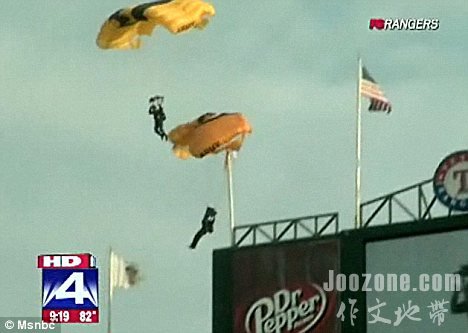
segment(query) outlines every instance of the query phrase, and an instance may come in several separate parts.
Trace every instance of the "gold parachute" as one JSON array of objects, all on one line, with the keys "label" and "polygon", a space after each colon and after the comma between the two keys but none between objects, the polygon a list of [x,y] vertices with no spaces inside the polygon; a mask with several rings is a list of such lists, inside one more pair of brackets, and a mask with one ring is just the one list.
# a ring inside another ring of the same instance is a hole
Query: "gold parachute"
[{"label": "gold parachute", "polygon": [[215,10],[213,6],[200,0],[160,0],[118,10],[107,19],[102,26],[97,38],[96,42],[99,47],[103,49],[138,49],[141,45],[140,35],[145,35],[150,36],[157,25],[161,25],[168,29],[172,33],[177,34],[195,28],[202,29],[208,24],[210,17],[215,16]]},{"label": "gold parachute", "polygon": [[188,123],[180,125],[170,131],[168,135],[169,139],[173,144],[173,153],[178,157],[182,159],[187,159],[191,157],[202,158],[207,155],[216,154],[222,151],[237,151],[241,148],[244,139],[246,135],[251,133],[252,129],[247,119],[240,113],[207,113]]}]

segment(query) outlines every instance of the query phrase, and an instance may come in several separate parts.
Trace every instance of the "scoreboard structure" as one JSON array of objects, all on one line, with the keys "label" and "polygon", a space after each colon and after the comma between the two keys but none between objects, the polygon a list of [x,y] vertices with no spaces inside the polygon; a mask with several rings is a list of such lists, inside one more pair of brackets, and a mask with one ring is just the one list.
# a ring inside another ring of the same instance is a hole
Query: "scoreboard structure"
[{"label": "scoreboard structure", "polygon": [[[468,274],[460,274],[463,266],[468,264],[468,214],[464,214],[415,222],[399,223],[344,232],[340,235],[347,252],[342,252],[342,271],[349,275],[355,273],[360,274],[360,289],[356,291],[344,290],[340,295],[342,300],[357,299],[359,312],[353,326],[347,319],[343,323],[343,332],[384,333],[388,332],[397,333],[459,333],[466,332],[468,328],[468,303],[463,301],[468,299],[463,295],[468,295]],[[456,306],[460,300],[465,303],[466,311],[456,311]],[[388,286],[391,277],[397,277],[397,284]],[[383,276],[385,285],[378,287],[379,281]],[[408,288],[401,281],[404,277],[407,281]],[[410,308],[414,314],[408,318]],[[380,309],[378,321],[376,308]],[[366,286],[366,277],[371,281]]]},{"label": "scoreboard structure", "polygon": [[339,332],[340,324],[334,316],[337,309],[338,295],[336,291],[326,292],[322,286],[328,279],[328,270],[340,270],[340,242],[336,239],[330,238],[317,241],[306,240],[295,242],[286,242],[280,245],[252,247],[235,250],[230,249],[214,251],[214,310],[213,333],[234,333],[287,332]]},{"label": "scoreboard structure", "polygon": [[[435,200],[427,200],[427,206],[416,204],[416,212],[410,222],[395,222],[398,215],[390,210],[384,224],[372,226],[367,223],[361,228],[338,232],[336,227],[333,233],[324,235],[323,231],[337,225],[338,219],[337,213],[243,226],[246,232],[238,240],[243,240],[248,233],[254,239],[253,243],[243,247],[238,241],[235,246],[213,251],[213,333],[352,333],[399,333],[466,333],[468,329],[468,213],[453,215],[451,210],[442,217],[434,218],[429,209],[435,206]],[[414,186],[416,192],[421,193],[421,186],[432,185],[427,181]],[[398,198],[382,197],[387,204],[396,203]],[[295,234],[290,240],[281,238],[287,232]],[[299,237],[299,230],[307,230],[309,235]],[[312,227],[307,227],[306,220],[310,220]],[[386,205],[377,203],[378,210]],[[375,211],[367,216],[375,218]],[[320,222],[321,217],[325,219],[326,224]],[[421,280],[427,282],[421,288]],[[265,241],[259,244],[261,236]],[[273,230],[268,234],[266,228]],[[401,190],[394,193],[400,195]]]},{"label": "scoreboard structure", "polygon": [[[213,251],[213,333],[421,333],[468,333],[468,149],[452,153],[443,159],[432,178],[360,204],[360,228],[338,232],[338,213],[325,214],[264,223],[238,226],[234,230],[234,246]],[[243,246],[246,240],[251,240],[250,244]],[[431,197],[426,193],[429,186]],[[238,230],[242,235],[237,238]]]},{"label": "scoreboard structure", "polygon": [[[341,324],[334,316],[338,309],[339,293],[334,290],[325,290],[324,285],[328,280],[329,271],[339,272],[342,264],[341,259],[342,245],[339,238],[333,235],[329,236],[306,238],[299,240],[288,240],[252,246],[228,248],[214,251],[213,272],[213,333],[313,332],[340,332]],[[323,231],[328,227],[337,226],[337,214],[333,213],[289,220],[279,221],[279,224],[262,224],[263,227],[270,226],[273,231],[273,239],[283,240],[288,230],[296,236],[300,234],[300,230],[315,234]],[[250,229],[251,234],[256,238],[256,230]],[[258,234],[266,234],[261,228]],[[320,229],[321,220],[325,222]]]}]

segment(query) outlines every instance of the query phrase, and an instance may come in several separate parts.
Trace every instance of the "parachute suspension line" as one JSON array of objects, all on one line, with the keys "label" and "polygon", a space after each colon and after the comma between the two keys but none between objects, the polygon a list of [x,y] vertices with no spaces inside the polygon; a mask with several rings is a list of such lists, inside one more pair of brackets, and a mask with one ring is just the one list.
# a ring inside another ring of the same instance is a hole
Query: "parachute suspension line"
[{"label": "parachute suspension line", "polygon": [[235,225],[234,216],[234,206],[233,197],[232,164],[232,151],[228,150],[227,149],[226,154],[225,165],[227,174],[228,188],[229,213],[230,226],[231,240],[231,245],[234,246],[235,244],[235,238],[234,229]]},{"label": "parachute suspension line", "polygon": [[[224,180],[224,171],[220,172],[216,165],[210,164],[209,168],[208,168],[205,176],[207,180],[208,189],[208,193],[206,200],[206,206],[214,208],[219,212],[225,208],[221,208],[225,205],[225,197],[226,185]],[[212,170],[211,167],[215,167],[215,170]],[[218,215],[218,220],[220,217]],[[223,178],[219,178],[222,176]]]}]

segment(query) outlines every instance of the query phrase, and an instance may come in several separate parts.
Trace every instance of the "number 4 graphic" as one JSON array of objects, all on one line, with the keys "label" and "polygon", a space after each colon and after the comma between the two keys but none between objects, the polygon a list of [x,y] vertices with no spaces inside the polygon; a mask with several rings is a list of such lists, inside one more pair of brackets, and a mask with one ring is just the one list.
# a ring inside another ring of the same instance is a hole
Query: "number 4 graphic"
[{"label": "number 4 graphic", "polygon": [[[57,271],[59,270],[53,270],[47,279],[47,280],[51,281],[44,284],[44,299],[43,308],[53,301],[74,300],[74,304],[79,306],[85,304],[86,299],[90,301],[93,305],[97,307],[97,293],[95,294],[97,287],[93,282],[90,286],[90,280],[86,281],[87,275],[84,271],[72,272],[70,275],[70,272],[65,270]],[[95,272],[89,272],[90,274]],[[91,285],[94,285],[94,289]],[[91,278],[92,275],[88,277]]]},{"label": "number 4 graphic", "polygon": [[[70,275],[70,277],[56,290],[54,295],[57,300],[64,299],[75,299],[75,304],[84,304],[84,297],[92,301],[93,300],[88,290],[85,290],[84,285],[84,272],[75,272]],[[68,291],[73,284],[75,284],[75,291]]]}]

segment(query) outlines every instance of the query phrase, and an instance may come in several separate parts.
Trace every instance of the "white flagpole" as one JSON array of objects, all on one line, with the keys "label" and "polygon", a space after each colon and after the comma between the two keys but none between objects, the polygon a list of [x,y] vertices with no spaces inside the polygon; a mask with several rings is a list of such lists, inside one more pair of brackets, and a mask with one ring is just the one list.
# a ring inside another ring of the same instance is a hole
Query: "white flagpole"
[{"label": "white flagpole", "polygon": [[355,203],[355,228],[360,228],[362,225],[361,208],[360,210],[361,199],[360,195],[361,189],[361,90],[362,68],[362,62],[360,57],[358,57],[358,71],[357,94],[356,117],[356,125],[357,129],[356,134],[356,164]]},{"label": "white flagpole", "polygon": [[112,287],[113,289],[112,282],[112,276],[111,278],[112,270],[112,249],[113,248],[109,247],[109,258],[108,277],[108,315],[107,322],[108,326],[107,333],[111,333],[111,317],[112,297]]},{"label": "white flagpole", "polygon": [[226,167],[227,171],[228,189],[229,211],[230,222],[231,244],[233,246],[235,245],[234,226],[235,228],[234,215],[233,190],[232,169],[232,152],[228,150],[226,153]]}]

